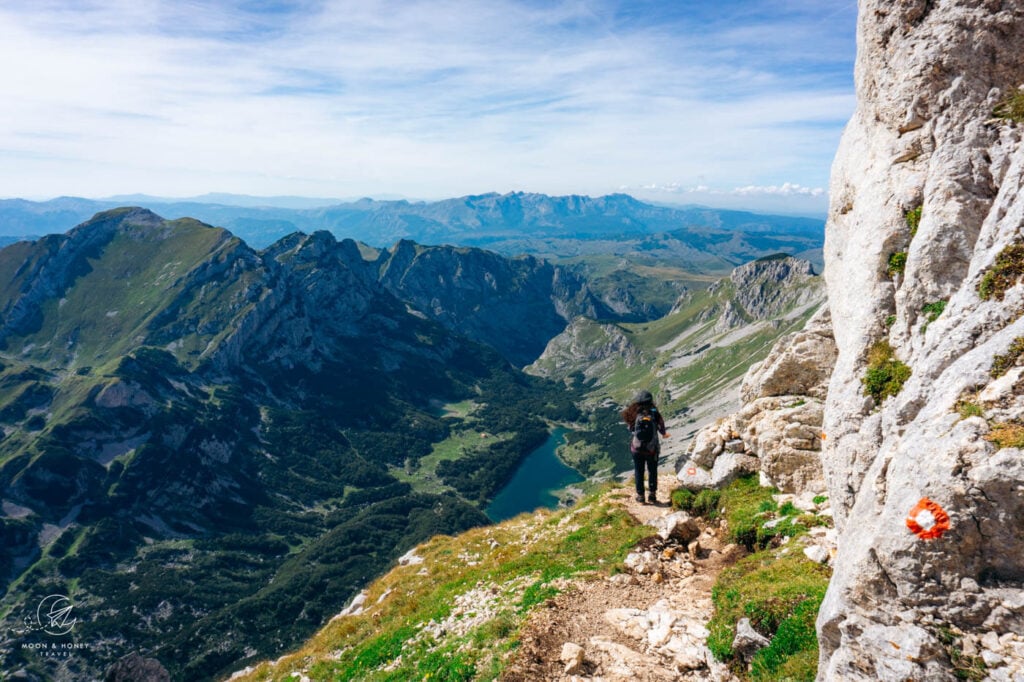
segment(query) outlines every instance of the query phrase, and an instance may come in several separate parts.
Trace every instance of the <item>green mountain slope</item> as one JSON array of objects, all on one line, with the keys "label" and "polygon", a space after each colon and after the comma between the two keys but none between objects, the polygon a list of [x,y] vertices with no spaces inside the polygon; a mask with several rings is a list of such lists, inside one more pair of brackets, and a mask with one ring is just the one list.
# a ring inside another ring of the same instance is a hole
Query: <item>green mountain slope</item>
[{"label": "green mountain slope", "polygon": [[[69,233],[0,250],[0,423],[5,437],[0,442],[0,534],[6,551],[0,556],[0,626],[13,634],[0,643],[0,667],[34,679],[95,679],[124,652],[139,651],[160,660],[179,679],[208,679],[243,660],[276,655],[312,632],[361,586],[417,541],[487,523],[481,509],[525,455],[547,437],[546,420],[575,419],[577,412],[562,390],[519,373],[494,351],[447,330],[381,288],[375,263],[364,260],[355,242],[336,242],[330,234],[293,235],[258,253],[225,231],[187,220],[169,222],[138,208],[103,213]],[[73,638],[90,646],[90,655],[48,660],[26,648],[45,636],[24,626],[26,614],[51,593],[72,599],[79,619]],[[419,492],[397,477],[446,441],[483,426],[497,435],[492,443],[439,470],[442,484]]]},{"label": "green mountain slope", "polygon": [[672,417],[676,440],[666,444],[667,454],[707,420],[737,409],[739,382],[750,366],[764,357],[779,338],[800,328],[824,300],[823,284],[808,262],[784,256],[765,258],[736,268],[729,277],[709,283],[693,279],[666,316],[647,323],[617,323],[578,317],[560,335],[552,339],[542,356],[526,370],[531,373],[565,382],[585,392],[592,411],[590,430],[570,436],[570,446],[562,452],[565,459],[584,474],[630,470],[631,462],[622,442],[621,426],[614,405],[626,405],[639,388],[651,388],[664,415]]}]

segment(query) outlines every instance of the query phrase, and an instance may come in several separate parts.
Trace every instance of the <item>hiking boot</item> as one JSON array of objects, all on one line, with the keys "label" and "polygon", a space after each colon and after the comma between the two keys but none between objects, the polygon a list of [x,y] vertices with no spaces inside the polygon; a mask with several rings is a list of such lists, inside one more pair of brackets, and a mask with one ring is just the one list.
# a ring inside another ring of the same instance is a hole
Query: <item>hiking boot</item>
[{"label": "hiking boot", "polygon": [[645,502],[645,498],[642,494],[638,494],[636,497],[636,501],[642,504],[643,503]]},{"label": "hiking boot", "polygon": [[649,503],[657,503],[657,498],[655,493],[651,493],[648,498]]}]

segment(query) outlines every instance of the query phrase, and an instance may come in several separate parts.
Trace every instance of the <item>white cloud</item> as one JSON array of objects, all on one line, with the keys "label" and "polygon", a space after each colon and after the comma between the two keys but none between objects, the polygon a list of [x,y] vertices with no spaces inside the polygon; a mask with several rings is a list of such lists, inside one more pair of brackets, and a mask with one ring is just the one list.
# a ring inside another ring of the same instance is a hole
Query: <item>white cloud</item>
[{"label": "white cloud", "polygon": [[[719,8],[705,9],[707,16],[688,17],[673,2],[650,9],[677,14],[623,19],[632,6],[603,0],[527,3],[505,0],[361,1],[304,2],[301,13],[257,14],[231,8],[231,4],[148,0],[85,2],[38,1],[0,5],[0,60],[20,67],[0,71],[5,106],[0,108],[0,167],[7,194],[110,194],[135,191],[181,195],[212,191],[340,196],[393,193],[430,197],[509,189],[600,194],[622,185],[643,186],[645,178],[703,178],[651,191],[680,193],[706,187],[795,188],[823,185],[841,126],[853,108],[851,84],[832,72],[848,67],[850,40],[826,30],[801,2],[783,2],[784,14],[745,22]],[[804,66],[793,72],[785,64],[794,59]]]},{"label": "white cloud", "polygon": [[732,193],[740,195],[755,195],[759,194],[770,195],[792,196],[799,195],[816,197],[825,195],[826,191],[820,187],[813,188],[803,186],[799,184],[786,182],[781,185],[765,186],[751,186],[738,187],[732,190]]}]

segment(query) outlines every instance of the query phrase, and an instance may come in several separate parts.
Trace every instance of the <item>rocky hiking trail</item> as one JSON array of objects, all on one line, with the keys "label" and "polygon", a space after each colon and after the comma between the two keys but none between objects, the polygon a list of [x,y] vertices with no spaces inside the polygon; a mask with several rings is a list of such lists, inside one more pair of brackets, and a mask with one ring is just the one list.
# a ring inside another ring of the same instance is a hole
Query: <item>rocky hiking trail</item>
[{"label": "rocky hiking trail", "polygon": [[574,581],[533,613],[522,631],[521,647],[501,678],[510,682],[553,680],[563,682],[646,680],[736,680],[725,665],[714,659],[706,645],[708,633],[705,626],[712,616],[711,590],[719,573],[744,555],[742,547],[725,543],[723,526],[674,512],[664,492],[656,505],[636,502],[630,487],[608,497],[639,521],[658,529],[658,534],[640,543],[626,558],[624,572],[607,577]]}]

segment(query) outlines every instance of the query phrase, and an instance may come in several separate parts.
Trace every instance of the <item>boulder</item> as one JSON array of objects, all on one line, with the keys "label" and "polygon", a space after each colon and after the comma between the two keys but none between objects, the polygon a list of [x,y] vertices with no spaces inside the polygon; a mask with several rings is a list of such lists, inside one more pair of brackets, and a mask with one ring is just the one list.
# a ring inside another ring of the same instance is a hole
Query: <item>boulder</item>
[{"label": "boulder", "polygon": [[744,377],[740,391],[741,399],[745,404],[764,397],[790,395],[803,395],[822,400],[826,397],[828,382],[835,364],[838,351],[833,334],[829,307],[825,305],[808,321],[803,330],[782,338],[777,342],[764,360],[751,367]]},{"label": "boulder", "polygon": [[710,472],[692,460],[684,463],[677,473],[677,478],[684,489],[693,490],[700,490],[712,487],[712,476]]},{"label": "boulder", "polygon": [[760,464],[759,459],[743,453],[725,453],[717,458],[711,473],[711,487],[718,488],[724,487],[739,477],[751,473],[757,472]]},{"label": "boulder", "polygon": [[700,535],[700,530],[695,520],[683,510],[652,519],[648,524],[656,529],[658,535],[664,540],[672,538],[677,540],[684,544],[688,543]]},{"label": "boulder", "polygon": [[784,492],[820,491],[825,487],[820,457],[823,410],[823,404],[818,400],[807,396],[790,395],[758,399],[744,406],[737,416],[743,438],[750,451],[760,458],[760,471],[777,487]]}]

